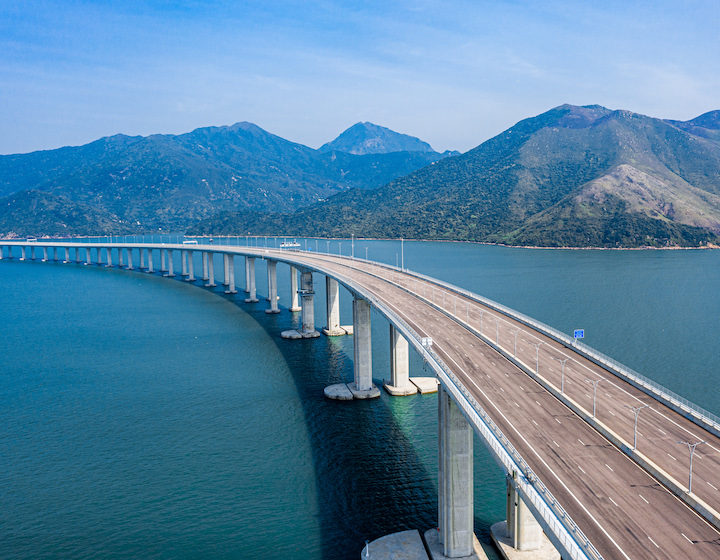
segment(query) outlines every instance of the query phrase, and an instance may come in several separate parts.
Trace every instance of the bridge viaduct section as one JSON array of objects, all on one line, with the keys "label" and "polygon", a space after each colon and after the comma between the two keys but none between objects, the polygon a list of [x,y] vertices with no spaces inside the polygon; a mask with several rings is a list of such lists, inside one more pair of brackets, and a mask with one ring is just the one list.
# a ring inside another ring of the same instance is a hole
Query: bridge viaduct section
[{"label": "bridge viaduct section", "polygon": [[[438,476],[438,538],[444,557],[461,558],[473,555],[472,432],[477,433],[508,477],[506,540],[518,550],[538,548],[543,530],[564,558],[720,558],[720,534],[717,529],[720,496],[710,491],[720,486],[720,425],[713,416],[673,400],[671,396],[628,375],[590,349],[576,348],[563,335],[494,303],[431,278],[379,264],[313,253],[224,246],[1,242],[0,259],[13,257],[12,246],[20,247],[20,260],[35,259],[40,248],[44,262],[52,249],[54,260],[70,262],[70,249],[74,249],[75,262],[100,265],[113,266],[113,249],[118,266],[133,269],[133,251],[138,251],[140,268],[153,274],[153,252],[159,252],[163,276],[173,277],[178,252],[182,276],[194,283],[193,252],[202,252],[202,279],[206,287],[214,287],[214,253],[222,253],[224,293],[235,294],[234,256],[244,256],[246,302],[257,302],[255,260],[267,261],[269,313],[278,313],[277,263],[291,266],[291,311],[302,311],[302,328],[288,333],[288,338],[315,338],[313,272],[326,276],[326,335],[345,334],[339,315],[340,285],[353,295],[354,379],[347,386],[356,399],[379,395],[372,381],[370,308],[376,308],[390,323],[392,378],[386,389],[393,394],[409,393],[408,351],[411,345],[434,371],[440,384],[438,396],[439,455]],[[709,449],[703,452],[694,485],[682,486],[666,442],[661,444],[655,430],[681,439],[702,438]],[[624,402],[653,404],[640,443],[629,444],[626,422],[617,420]],[[601,413],[596,414],[594,392],[591,416],[583,383],[601,378],[605,389]]]}]

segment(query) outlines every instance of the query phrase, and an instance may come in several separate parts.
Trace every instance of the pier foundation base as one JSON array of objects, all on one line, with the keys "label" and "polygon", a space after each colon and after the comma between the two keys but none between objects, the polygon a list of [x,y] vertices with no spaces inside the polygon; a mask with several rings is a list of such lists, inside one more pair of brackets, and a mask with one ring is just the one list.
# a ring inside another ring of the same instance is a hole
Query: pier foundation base
[{"label": "pier foundation base", "polygon": [[[445,556],[443,553],[443,544],[439,543],[439,532],[436,527],[425,532],[424,537],[425,542],[430,553],[431,560],[450,560],[450,557]],[[476,536],[473,533],[473,550],[471,555],[462,557],[463,558],[469,560],[488,560],[488,557]]]},{"label": "pier foundation base", "polygon": [[541,535],[542,542],[540,548],[536,550],[527,550],[523,551],[513,548],[511,538],[507,536],[507,522],[503,521],[491,525],[491,535],[498,549],[505,560],[560,560],[561,556],[544,533]]}]

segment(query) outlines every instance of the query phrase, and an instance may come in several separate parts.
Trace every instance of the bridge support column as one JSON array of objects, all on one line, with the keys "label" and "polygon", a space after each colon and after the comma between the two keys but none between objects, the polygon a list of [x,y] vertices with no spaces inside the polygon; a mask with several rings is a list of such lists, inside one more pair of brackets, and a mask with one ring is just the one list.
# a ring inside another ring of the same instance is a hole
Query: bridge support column
[{"label": "bridge support column", "polygon": [[182,273],[180,274],[184,277],[188,277],[187,254],[187,250],[181,250],[181,267]]},{"label": "bridge support column", "polygon": [[203,250],[202,255],[202,263],[203,269],[202,278],[203,282],[208,280],[208,252]]},{"label": "bridge support column", "polygon": [[91,265],[92,263],[92,254],[91,249],[90,247],[86,247],[85,250],[86,256],[86,260],[85,264],[87,265]]},{"label": "bridge support column", "polygon": [[53,247],[53,261],[58,261],[57,251],[57,247]]},{"label": "bridge support column", "polygon": [[76,263],[80,263],[81,262],[80,253],[80,248],[76,247],[75,250],[75,261]]},{"label": "bridge support column", "polygon": [[187,263],[188,269],[188,275],[185,281],[191,282],[195,282],[194,271],[194,261],[193,263],[194,255],[194,251],[188,251]]},{"label": "bridge support column", "polygon": [[326,276],[326,326],[322,332],[328,336],[341,336],[347,333],[340,326],[339,295],[339,283],[333,278]]},{"label": "bridge support column", "polygon": [[299,304],[298,289],[297,268],[290,266],[291,276],[291,306],[289,311],[294,312],[298,312],[302,310]]},{"label": "bridge support column", "polygon": [[208,251],[208,283],[204,287],[214,287],[216,286],[214,278],[214,253]]},{"label": "bridge support column", "polygon": [[372,381],[372,357],[371,334],[371,307],[369,302],[355,295],[353,302],[353,338],[354,360],[354,381],[347,385],[354,399],[362,399],[379,397],[380,393]]},{"label": "bridge support column", "polygon": [[35,260],[35,247],[31,247],[30,254],[31,260]]},{"label": "bridge support column", "polygon": [[441,388],[438,393],[439,467],[438,497],[439,517],[439,540],[442,544],[444,556],[451,558],[460,558],[472,555],[474,546],[473,519],[474,498],[473,493],[473,430],[458,407],[447,392]]},{"label": "bridge support column", "polygon": [[4,256],[4,252],[3,247],[4,246],[0,245],[0,260],[3,260]]},{"label": "bridge support column", "polygon": [[228,271],[226,279],[228,288],[225,292],[227,294],[236,294],[237,292],[235,288],[234,255],[224,255],[227,257],[226,270]]},{"label": "bridge support column", "polygon": [[161,259],[161,267],[160,271],[164,274],[167,270],[166,259],[166,255],[167,251],[165,249],[161,249],[160,251]]},{"label": "bridge support column", "polygon": [[145,265],[145,255],[146,249],[140,248],[139,251],[139,257],[140,261],[139,270],[143,270],[146,268]]},{"label": "bridge support column", "polygon": [[168,248],[167,253],[167,258],[168,270],[166,274],[163,276],[169,277],[173,277],[175,276],[174,271],[174,257],[173,250]]},{"label": "bridge support column", "polygon": [[277,261],[267,260],[268,290],[269,295],[268,298],[270,302],[270,307],[265,312],[269,314],[279,313],[277,291]]},{"label": "bridge support column", "polygon": [[153,253],[152,249],[148,249],[147,253],[148,261],[148,266],[146,272],[149,273],[154,273],[153,260]]},{"label": "bridge support column", "polygon": [[314,309],[314,289],[312,272],[304,270],[301,274],[301,280],[299,294],[302,301],[302,313],[301,317],[302,327],[302,333],[303,338],[313,338],[319,336],[319,332],[315,330]]},{"label": "bridge support column", "polygon": [[520,496],[517,491],[516,482],[512,476],[508,475],[506,480],[507,488],[506,514],[507,513],[506,535],[512,547],[520,551],[533,550],[539,549],[543,543],[543,533],[542,528]]},{"label": "bridge support column", "polygon": [[127,251],[127,256],[128,262],[127,269],[129,270],[134,270],[133,263],[132,248],[128,248]]},{"label": "bridge support column", "polygon": [[112,267],[112,249],[108,247],[107,249],[106,247],[106,267]]},{"label": "bridge support column", "polygon": [[257,297],[256,290],[255,262],[255,257],[248,257],[247,262],[247,274],[249,274],[249,297],[245,299],[245,303],[255,303],[259,301]]},{"label": "bridge support column", "polygon": [[26,248],[25,246],[21,246],[21,256],[20,260],[22,261],[26,260]]},{"label": "bridge support column", "polygon": [[391,323],[390,328],[390,361],[391,379],[384,382],[384,386],[387,392],[394,396],[404,396],[416,394],[418,390],[417,386],[410,382],[409,373],[409,346],[407,341],[397,329]]},{"label": "bridge support column", "polygon": [[249,257],[245,256],[245,290],[244,288],[245,293],[249,293],[250,291],[250,274],[249,261]]},{"label": "bridge support column", "polygon": [[225,286],[229,286],[229,256],[226,252],[225,254],[224,252],[223,257],[224,275],[222,284]]},{"label": "bridge support column", "polygon": [[123,268],[124,266],[123,249],[122,247],[118,247],[118,264],[119,268]]}]

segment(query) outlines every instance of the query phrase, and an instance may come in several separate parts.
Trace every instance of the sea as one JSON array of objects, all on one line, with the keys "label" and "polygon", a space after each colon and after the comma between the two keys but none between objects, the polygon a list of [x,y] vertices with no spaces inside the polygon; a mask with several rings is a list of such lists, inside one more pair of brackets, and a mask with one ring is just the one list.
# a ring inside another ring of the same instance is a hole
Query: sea
[{"label": "sea", "polygon": [[[433,394],[346,402],[324,399],[324,386],[352,379],[352,336],[294,341],[280,339],[280,332],[299,325],[299,314],[290,313],[290,267],[278,265],[281,314],[268,316],[266,269],[259,260],[256,269],[260,303],[245,304],[243,259],[236,264],[238,295],[173,278],[103,266],[3,259],[0,263],[0,559],[238,559],[347,560],[359,558],[365,543],[392,532],[413,529],[426,530],[437,526],[437,396]],[[569,333],[584,328],[584,342],[720,416],[720,355],[717,345],[720,310],[720,250],[545,250],[462,243],[301,239],[301,247],[399,265],[461,286]],[[474,457],[476,535],[488,545],[490,524],[504,519],[505,488],[502,472],[476,436]],[[372,312],[373,376],[378,387],[389,374],[389,325],[383,317]],[[214,238],[213,244],[279,246],[280,238]],[[317,326],[324,325],[324,277],[315,274]],[[351,295],[341,292],[341,324],[352,324]],[[417,356],[411,356],[411,375],[432,375]],[[216,257],[216,277],[222,277],[220,257]],[[195,253],[195,272],[201,270],[200,253]]]}]

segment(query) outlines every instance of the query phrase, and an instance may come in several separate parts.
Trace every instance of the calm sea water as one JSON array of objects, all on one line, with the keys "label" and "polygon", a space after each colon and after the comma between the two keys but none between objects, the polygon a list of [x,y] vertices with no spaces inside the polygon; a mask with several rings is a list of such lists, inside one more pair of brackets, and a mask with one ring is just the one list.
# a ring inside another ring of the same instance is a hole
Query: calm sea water
[{"label": "calm sea water", "polygon": [[[243,292],[233,296],[157,276],[103,267],[3,260],[0,269],[0,558],[228,558],[357,559],[366,539],[409,528],[425,529],[436,525],[436,395],[344,402],[324,400],[322,390],[328,384],[352,379],[352,338],[345,337],[285,342],[278,335],[299,320],[291,314],[265,315],[266,301],[245,305]],[[355,241],[355,254],[394,264],[404,258],[406,267],[461,285],[568,332],[584,327],[588,343],[720,415],[716,334],[720,304],[720,251],[568,251],[526,250],[466,244]],[[504,518],[504,488],[501,471],[475,439],[476,530],[487,541],[489,524]],[[389,375],[388,326],[378,314],[373,317],[374,372],[377,384]],[[279,266],[281,307],[289,305],[289,268]],[[324,281],[317,276],[316,324],[323,324]],[[341,322],[351,323],[350,296],[342,294]],[[331,242],[330,251],[350,254],[351,241]],[[267,295],[264,266],[257,266],[259,294]],[[413,374],[423,375],[422,361],[412,357]],[[245,283],[242,265],[235,268],[239,287]]]}]

